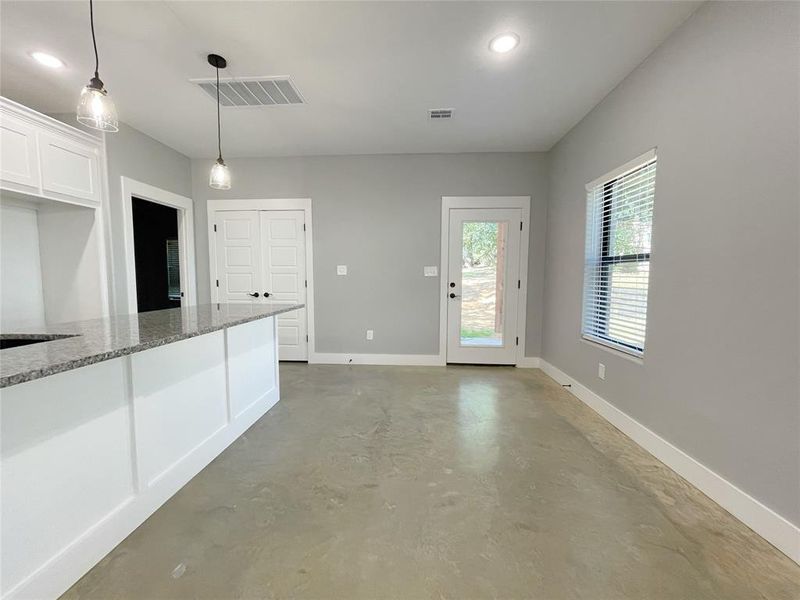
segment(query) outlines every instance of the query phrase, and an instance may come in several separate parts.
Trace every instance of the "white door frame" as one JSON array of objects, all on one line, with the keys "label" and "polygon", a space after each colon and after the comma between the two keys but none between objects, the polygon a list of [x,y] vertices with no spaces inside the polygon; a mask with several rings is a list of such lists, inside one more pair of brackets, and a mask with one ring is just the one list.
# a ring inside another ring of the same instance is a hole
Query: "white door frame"
[{"label": "white door frame", "polygon": [[306,294],[306,308],[308,343],[308,363],[315,362],[314,301],[313,240],[312,205],[312,198],[284,198],[282,199],[253,199],[207,200],[207,218],[209,258],[209,289],[213,292],[216,288],[214,284],[216,277],[216,251],[214,225],[214,216],[217,211],[264,210],[303,210],[306,228],[305,234],[306,252],[306,276],[308,283]]},{"label": "white door frame", "polygon": [[197,305],[193,203],[192,199],[122,176],[121,180],[123,219],[123,245],[126,267],[125,280],[126,284],[125,307],[120,307],[124,313],[138,313],[137,297],[132,200],[134,197],[176,209],[178,214],[178,234],[180,254],[180,271],[182,293],[181,307]]},{"label": "white door frame", "polygon": [[514,335],[519,337],[520,342],[516,349],[515,364],[522,365],[525,355],[525,342],[527,297],[528,259],[530,220],[530,196],[494,196],[456,197],[442,196],[441,228],[440,302],[439,333],[439,357],[442,365],[447,363],[447,331],[449,252],[450,209],[495,209],[502,208],[521,209],[523,226],[521,230],[519,267],[520,287],[517,311],[517,329]]}]

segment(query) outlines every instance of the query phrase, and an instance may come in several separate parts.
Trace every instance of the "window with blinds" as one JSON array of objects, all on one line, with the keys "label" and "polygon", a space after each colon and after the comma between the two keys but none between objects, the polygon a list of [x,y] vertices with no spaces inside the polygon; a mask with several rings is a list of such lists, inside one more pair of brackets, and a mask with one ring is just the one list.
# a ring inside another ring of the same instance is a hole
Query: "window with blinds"
[{"label": "window with blinds", "polygon": [[180,253],[179,244],[177,239],[166,239],[166,246],[167,276],[167,291],[169,300],[180,300],[181,296],[180,281]]},{"label": "window with blinds", "polygon": [[587,185],[586,255],[585,260],[582,334],[584,338],[641,357],[645,348],[652,227],[656,170],[656,156],[654,150]]}]

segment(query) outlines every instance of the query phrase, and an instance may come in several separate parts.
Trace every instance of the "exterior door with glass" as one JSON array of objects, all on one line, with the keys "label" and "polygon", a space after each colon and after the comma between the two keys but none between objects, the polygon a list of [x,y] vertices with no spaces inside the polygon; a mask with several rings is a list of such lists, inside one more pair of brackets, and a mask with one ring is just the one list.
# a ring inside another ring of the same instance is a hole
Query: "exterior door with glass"
[{"label": "exterior door with glass", "polygon": [[447,303],[447,362],[478,364],[515,364],[517,345],[517,318],[520,288],[521,209],[451,209],[449,216]]}]

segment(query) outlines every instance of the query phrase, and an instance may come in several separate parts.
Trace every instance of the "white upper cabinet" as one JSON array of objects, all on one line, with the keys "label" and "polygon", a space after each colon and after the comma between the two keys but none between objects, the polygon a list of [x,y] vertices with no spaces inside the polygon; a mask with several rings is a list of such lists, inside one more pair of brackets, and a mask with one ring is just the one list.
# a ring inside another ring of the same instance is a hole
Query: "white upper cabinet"
[{"label": "white upper cabinet", "polygon": [[40,183],[39,160],[38,162],[36,128],[31,124],[3,111],[0,121],[0,177],[4,185],[16,190],[36,193],[39,189]]},{"label": "white upper cabinet", "polygon": [[69,201],[76,198],[100,203],[101,198],[98,173],[99,167],[99,151],[97,147],[78,142],[63,135],[46,132],[40,132],[38,137],[41,162],[41,174],[43,195],[54,196]]},{"label": "white upper cabinet", "polygon": [[98,206],[102,199],[102,159],[104,151],[104,141],[0,96],[0,188],[54,200],[87,206]]}]

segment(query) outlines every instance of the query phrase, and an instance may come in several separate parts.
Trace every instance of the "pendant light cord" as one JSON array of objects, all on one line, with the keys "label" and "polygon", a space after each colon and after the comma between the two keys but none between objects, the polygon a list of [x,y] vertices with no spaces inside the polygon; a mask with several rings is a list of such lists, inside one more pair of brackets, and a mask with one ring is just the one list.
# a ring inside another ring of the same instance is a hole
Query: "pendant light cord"
[{"label": "pendant light cord", "polygon": [[221,135],[220,112],[220,102],[219,79],[219,67],[217,64],[216,69],[216,83],[217,105],[218,139],[218,151],[219,153],[218,160],[222,161],[221,146]]},{"label": "pendant light cord", "polygon": [[95,78],[99,78],[99,57],[97,48],[95,32],[94,28],[93,11],[93,0],[89,0],[90,6],[90,24],[95,57],[96,62],[95,69]]}]

